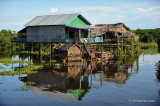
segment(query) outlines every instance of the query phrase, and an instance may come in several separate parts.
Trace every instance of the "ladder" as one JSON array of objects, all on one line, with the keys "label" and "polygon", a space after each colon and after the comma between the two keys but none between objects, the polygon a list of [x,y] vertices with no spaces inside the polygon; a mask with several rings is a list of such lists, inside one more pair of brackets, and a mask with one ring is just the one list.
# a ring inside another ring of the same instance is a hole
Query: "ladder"
[{"label": "ladder", "polygon": [[93,50],[93,48],[90,43],[84,43],[84,50],[89,54],[90,54],[91,50]]}]

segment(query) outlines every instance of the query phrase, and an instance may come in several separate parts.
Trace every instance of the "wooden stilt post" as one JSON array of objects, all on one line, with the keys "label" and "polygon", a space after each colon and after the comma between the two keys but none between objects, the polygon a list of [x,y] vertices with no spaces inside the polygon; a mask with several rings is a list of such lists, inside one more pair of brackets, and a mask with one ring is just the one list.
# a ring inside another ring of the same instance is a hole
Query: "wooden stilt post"
[{"label": "wooden stilt post", "polygon": [[52,59],[52,43],[50,43],[50,62]]},{"label": "wooden stilt post", "polygon": [[28,55],[27,53],[28,57],[28,62],[29,60],[29,43],[27,43],[27,47]]},{"label": "wooden stilt post", "polygon": [[102,55],[102,46],[103,46],[101,42],[101,57]]},{"label": "wooden stilt post", "polygon": [[20,61],[20,45],[18,41],[18,55],[19,53],[18,57]]},{"label": "wooden stilt post", "polygon": [[81,35],[81,29],[79,29],[79,38],[83,37]]},{"label": "wooden stilt post", "polygon": [[90,29],[88,38],[91,38],[91,36],[92,32],[91,34],[92,29]]},{"label": "wooden stilt post", "polygon": [[39,43],[39,66],[41,63],[41,43]]},{"label": "wooden stilt post", "polygon": [[124,55],[124,49],[123,46],[124,48],[123,41],[124,41],[122,37],[121,42],[122,48],[122,52]]},{"label": "wooden stilt post", "polygon": [[120,54],[119,51],[119,38],[117,38],[117,46],[118,52],[117,50],[118,56]]},{"label": "wooden stilt post", "polygon": [[31,61],[31,53],[32,45],[31,44],[33,43],[29,43],[29,58],[30,56],[29,61]]}]

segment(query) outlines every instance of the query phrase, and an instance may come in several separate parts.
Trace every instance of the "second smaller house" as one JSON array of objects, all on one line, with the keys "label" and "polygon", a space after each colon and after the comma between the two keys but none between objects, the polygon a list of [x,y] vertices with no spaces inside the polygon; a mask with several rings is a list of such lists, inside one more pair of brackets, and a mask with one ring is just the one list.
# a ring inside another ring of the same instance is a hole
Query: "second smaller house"
[{"label": "second smaller house", "polygon": [[61,43],[55,46],[54,47],[55,58],[64,59],[68,60],[69,61],[81,61],[82,57],[81,55],[81,51],[79,46],[75,44],[73,44]]},{"label": "second smaller house", "polygon": [[103,38],[110,38],[108,39],[113,38],[128,38],[133,37],[134,33],[130,30],[130,28],[126,26],[122,23],[119,23],[115,24],[99,24],[95,25],[95,27],[99,27],[104,29],[100,30],[93,29],[91,33],[92,33],[92,37],[103,36]]}]

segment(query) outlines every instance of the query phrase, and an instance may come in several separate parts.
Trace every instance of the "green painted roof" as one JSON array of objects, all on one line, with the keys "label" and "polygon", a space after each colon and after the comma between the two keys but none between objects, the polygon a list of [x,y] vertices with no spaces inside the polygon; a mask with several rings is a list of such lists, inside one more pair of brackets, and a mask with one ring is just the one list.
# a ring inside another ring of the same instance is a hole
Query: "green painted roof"
[{"label": "green painted roof", "polygon": [[77,16],[77,17],[68,23],[67,26],[86,26],[90,24],[88,22],[84,20],[85,19],[80,16]]}]

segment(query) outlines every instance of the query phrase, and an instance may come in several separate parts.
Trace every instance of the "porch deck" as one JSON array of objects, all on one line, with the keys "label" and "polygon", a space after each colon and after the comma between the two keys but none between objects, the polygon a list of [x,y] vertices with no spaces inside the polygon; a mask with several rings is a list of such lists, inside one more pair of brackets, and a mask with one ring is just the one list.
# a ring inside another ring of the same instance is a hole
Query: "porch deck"
[{"label": "porch deck", "polygon": [[[95,38],[77,38],[79,42],[86,42],[83,40],[87,40],[86,41],[91,43],[98,42],[104,42],[103,37],[97,37]],[[66,41],[68,43],[74,42],[75,40],[75,38],[67,38]]]}]

